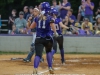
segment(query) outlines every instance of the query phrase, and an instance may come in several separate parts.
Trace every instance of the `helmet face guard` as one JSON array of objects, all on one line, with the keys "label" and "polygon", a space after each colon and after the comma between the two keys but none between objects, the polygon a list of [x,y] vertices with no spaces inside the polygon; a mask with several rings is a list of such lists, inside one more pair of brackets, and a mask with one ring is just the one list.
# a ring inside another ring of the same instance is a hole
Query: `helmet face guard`
[{"label": "helmet face guard", "polygon": [[54,8],[51,8],[51,13],[50,11],[51,15],[56,15],[57,16],[58,15],[58,11]]},{"label": "helmet face guard", "polygon": [[50,4],[48,2],[44,2],[42,3],[41,4],[41,9],[44,10],[50,10]]},{"label": "helmet face guard", "polygon": [[50,13],[51,7],[49,3],[48,2],[45,2],[41,3],[41,10],[45,12],[44,15],[46,15]]}]

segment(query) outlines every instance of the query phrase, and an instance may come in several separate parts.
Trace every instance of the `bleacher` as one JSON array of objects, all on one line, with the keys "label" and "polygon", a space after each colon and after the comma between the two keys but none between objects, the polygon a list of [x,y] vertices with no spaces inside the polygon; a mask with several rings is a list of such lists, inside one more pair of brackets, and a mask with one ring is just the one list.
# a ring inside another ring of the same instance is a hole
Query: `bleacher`
[{"label": "bleacher", "polygon": [[2,21],[2,25],[0,30],[0,34],[8,34],[8,20],[0,20]]}]

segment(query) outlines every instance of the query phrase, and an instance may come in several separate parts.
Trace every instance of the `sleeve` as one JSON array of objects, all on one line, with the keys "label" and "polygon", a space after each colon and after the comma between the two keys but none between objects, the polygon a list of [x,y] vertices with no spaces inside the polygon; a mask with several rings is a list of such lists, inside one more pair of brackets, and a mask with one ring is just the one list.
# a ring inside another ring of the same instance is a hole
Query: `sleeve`
[{"label": "sleeve", "polygon": [[26,27],[27,23],[26,19],[25,21],[24,19],[24,27]]},{"label": "sleeve", "polygon": [[37,17],[32,20],[37,23]]},{"label": "sleeve", "polygon": [[30,14],[28,14],[26,18],[26,21],[28,21]]},{"label": "sleeve", "polygon": [[85,23],[82,23],[81,28],[83,30],[84,30],[84,26],[83,28],[84,24]]},{"label": "sleeve", "polygon": [[76,21],[76,17],[73,15],[74,16],[70,17],[73,21],[74,20],[75,23]]},{"label": "sleeve", "polygon": [[74,22],[76,22],[76,18],[77,17],[73,16]]},{"label": "sleeve", "polygon": [[63,21],[59,18],[59,20],[58,18],[59,23]]},{"label": "sleeve", "polygon": [[90,25],[90,30],[93,30],[93,26],[91,22]]},{"label": "sleeve", "polygon": [[94,3],[92,1],[91,5],[94,6]]},{"label": "sleeve", "polygon": [[65,7],[70,6],[71,8],[71,5],[69,1],[65,6]]},{"label": "sleeve", "polygon": [[81,10],[81,6],[79,6],[79,10]]},{"label": "sleeve", "polygon": [[50,18],[50,23],[54,23],[54,19],[52,18]]},{"label": "sleeve", "polygon": [[16,20],[15,18],[14,24],[15,26],[17,22],[17,18]]}]

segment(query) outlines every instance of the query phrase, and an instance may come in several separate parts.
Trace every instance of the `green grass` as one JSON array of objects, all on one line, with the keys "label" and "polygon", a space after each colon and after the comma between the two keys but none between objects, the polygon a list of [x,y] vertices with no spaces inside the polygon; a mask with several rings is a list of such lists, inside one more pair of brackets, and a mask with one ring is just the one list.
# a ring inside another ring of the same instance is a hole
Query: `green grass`
[{"label": "green grass", "polygon": [[[15,55],[19,54],[20,55],[28,54],[28,52],[8,52],[0,51],[0,55],[10,55],[8,54],[12,55],[15,54]],[[94,54],[95,55],[100,54],[100,53],[94,52],[96,53],[89,53],[77,52],[67,52],[64,54],[85,54],[89,55]],[[45,54],[45,52],[42,53]],[[58,52],[57,54],[59,54]]]},{"label": "green grass", "polygon": [[10,55],[16,54],[17,56],[17,54],[21,55],[29,53],[27,52],[8,52],[0,51],[0,55],[5,55],[6,54],[7,55],[12,54]]}]

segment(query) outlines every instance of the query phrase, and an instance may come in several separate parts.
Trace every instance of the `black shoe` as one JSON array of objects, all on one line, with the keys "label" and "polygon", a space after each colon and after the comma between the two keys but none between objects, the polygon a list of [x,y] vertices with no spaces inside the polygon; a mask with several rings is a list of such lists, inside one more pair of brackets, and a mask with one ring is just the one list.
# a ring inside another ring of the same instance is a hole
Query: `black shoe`
[{"label": "black shoe", "polygon": [[25,62],[31,62],[31,60],[29,60],[25,58],[25,59],[22,60]]},{"label": "black shoe", "polygon": [[62,60],[61,58],[62,65],[65,65],[65,60]]},{"label": "black shoe", "polygon": [[44,58],[41,58],[40,61],[41,63],[44,62]]}]

